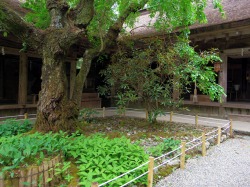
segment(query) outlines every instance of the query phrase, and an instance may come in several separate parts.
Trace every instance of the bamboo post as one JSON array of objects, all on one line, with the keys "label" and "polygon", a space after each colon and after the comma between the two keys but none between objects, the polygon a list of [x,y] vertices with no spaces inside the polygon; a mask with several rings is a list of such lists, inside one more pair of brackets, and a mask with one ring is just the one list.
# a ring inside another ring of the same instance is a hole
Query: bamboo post
[{"label": "bamboo post", "polygon": [[93,182],[91,185],[91,187],[98,187],[99,185],[97,182]]},{"label": "bamboo post", "polygon": [[171,111],[170,114],[170,122],[174,121],[173,120],[173,111]]},{"label": "bamboo post", "polygon": [[180,163],[180,167],[181,169],[185,169],[185,155],[186,147],[186,143],[184,140],[181,144],[182,148],[181,146],[181,152]]},{"label": "bamboo post", "polygon": [[217,145],[220,145],[221,137],[221,127],[218,127],[218,134],[217,141]]},{"label": "bamboo post", "polygon": [[105,116],[105,107],[103,107],[103,119]]},{"label": "bamboo post", "polygon": [[195,124],[197,128],[198,126],[198,115],[196,113],[195,120]]},{"label": "bamboo post", "polygon": [[146,187],[153,187],[153,173],[154,169],[153,171],[154,165],[154,157],[149,157],[148,173],[148,186]]},{"label": "bamboo post", "polygon": [[230,137],[233,138],[233,128],[232,119],[230,119]]},{"label": "bamboo post", "polygon": [[206,156],[206,136],[204,132],[202,132],[202,155],[203,157]]},{"label": "bamboo post", "polygon": [[24,115],[24,119],[28,119],[28,113],[25,113]]}]

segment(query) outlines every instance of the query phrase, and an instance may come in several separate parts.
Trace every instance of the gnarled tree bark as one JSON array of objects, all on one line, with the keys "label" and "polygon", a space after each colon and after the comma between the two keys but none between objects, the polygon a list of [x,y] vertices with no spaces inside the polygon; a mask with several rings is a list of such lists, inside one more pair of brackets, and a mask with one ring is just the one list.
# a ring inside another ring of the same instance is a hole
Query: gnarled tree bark
[{"label": "gnarled tree bark", "polygon": [[108,48],[114,44],[122,28],[124,22],[131,12],[134,12],[141,8],[146,4],[147,0],[143,0],[138,4],[131,4],[110,28],[107,33],[103,36],[104,40],[101,46],[91,46],[83,52],[83,64],[76,78],[74,89],[71,99],[68,95],[67,84],[68,84],[65,69],[65,60],[72,45],[76,44],[84,38],[87,40],[87,33],[86,29],[95,15],[94,8],[94,0],[80,0],[78,6],[74,9],[70,9],[64,0],[46,0],[46,5],[51,17],[51,22],[49,27],[45,30],[41,30],[24,21],[22,17],[14,11],[7,0],[1,0],[0,5],[0,26],[7,31],[12,33],[18,37],[21,41],[25,41],[31,47],[39,52],[43,56],[42,77],[42,87],[39,95],[39,99],[37,111],[37,119],[35,127],[37,130],[45,132],[62,130],[71,132],[76,130],[77,126],[77,121],[83,86],[90,68],[92,60],[104,51],[106,52]]}]

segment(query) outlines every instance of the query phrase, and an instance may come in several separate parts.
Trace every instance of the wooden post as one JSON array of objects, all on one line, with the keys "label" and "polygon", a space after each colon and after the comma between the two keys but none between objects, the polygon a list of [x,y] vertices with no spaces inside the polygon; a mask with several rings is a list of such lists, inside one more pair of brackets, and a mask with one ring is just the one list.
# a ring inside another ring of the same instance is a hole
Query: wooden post
[{"label": "wooden post", "polygon": [[195,124],[197,128],[198,126],[198,115],[196,113],[195,120]]},{"label": "wooden post", "polygon": [[26,54],[24,53],[20,53],[20,60],[19,65],[20,63],[19,70],[19,82],[18,99],[18,104],[25,105],[27,101],[27,93],[28,77],[28,59]]},{"label": "wooden post", "polygon": [[233,138],[233,128],[232,119],[230,119],[230,137]]},{"label": "wooden post", "polygon": [[180,163],[180,167],[181,169],[185,169],[185,154],[186,146],[186,142],[183,141],[181,144],[182,148],[181,146],[181,152]]},{"label": "wooden post", "polygon": [[202,132],[202,155],[203,157],[206,156],[206,137],[204,132]]},{"label": "wooden post", "polygon": [[170,122],[174,121],[173,120],[173,111],[171,111],[170,114]]},{"label": "wooden post", "polygon": [[154,165],[154,157],[149,157],[148,173],[148,186],[146,187],[153,187],[153,173],[154,169],[153,171]]},{"label": "wooden post", "polygon": [[217,145],[220,145],[221,137],[221,127],[218,127],[218,134],[217,141]]},{"label": "wooden post", "polygon": [[98,187],[99,185],[97,182],[93,182],[91,185],[91,187]]},{"label": "wooden post", "polygon": [[25,113],[24,115],[24,119],[28,119],[28,113]]},{"label": "wooden post", "polygon": [[103,119],[105,116],[105,107],[103,107]]},{"label": "wooden post", "polygon": [[146,118],[147,121],[148,119],[148,110],[145,110]]}]

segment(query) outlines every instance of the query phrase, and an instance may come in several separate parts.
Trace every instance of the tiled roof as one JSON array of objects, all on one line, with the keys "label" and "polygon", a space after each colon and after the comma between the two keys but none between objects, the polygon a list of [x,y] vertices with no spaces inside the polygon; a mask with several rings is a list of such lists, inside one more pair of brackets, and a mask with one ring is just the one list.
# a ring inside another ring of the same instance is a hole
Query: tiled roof
[{"label": "tiled roof", "polygon": [[[222,0],[223,8],[226,14],[226,18],[222,18],[221,13],[217,10],[219,9],[214,9],[211,0],[209,0],[208,6],[205,10],[205,12],[207,16],[208,23],[204,24],[199,24],[191,26],[190,28],[193,29],[212,26],[214,25],[218,25],[226,23],[234,22],[247,19],[250,19],[250,0]],[[157,33],[153,27],[148,27],[149,23],[154,23],[154,17],[152,20],[149,16],[149,14],[144,12],[140,17],[135,26],[133,30],[128,30],[132,35],[137,36],[143,35],[144,36],[148,35],[149,36],[153,35]]]}]

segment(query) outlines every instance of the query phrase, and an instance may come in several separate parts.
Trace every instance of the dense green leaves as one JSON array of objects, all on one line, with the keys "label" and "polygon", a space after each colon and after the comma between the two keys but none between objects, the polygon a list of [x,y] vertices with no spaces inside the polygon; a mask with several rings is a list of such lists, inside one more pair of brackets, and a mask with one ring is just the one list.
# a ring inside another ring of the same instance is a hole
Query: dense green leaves
[{"label": "dense green leaves", "polygon": [[64,133],[60,132],[62,133],[52,134],[53,133],[43,134],[37,133],[29,135],[21,135],[9,137],[4,137],[0,138],[0,167],[2,172],[18,167],[22,165],[27,165],[31,163],[35,163],[39,165],[46,155],[46,157],[54,156],[62,152],[66,152],[66,145],[68,140],[68,136]]},{"label": "dense green leaves", "polygon": [[26,3],[21,4],[23,5],[22,6],[28,9],[31,9],[32,11],[28,13],[27,13],[25,18],[27,22],[34,23],[35,26],[42,29],[46,29],[50,24],[50,16],[48,11],[46,7],[46,0],[28,0],[24,2]]},{"label": "dense green leaves", "polygon": [[1,121],[0,128],[0,137],[4,137],[16,135],[27,132],[32,129],[33,126],[29,120],[25,120],[23,121],[21,120],[9,119],[2,122]]},{"label": "dense green leaves", "polygon": [[[147,161],[148,157],[142,148],[137,145],[131,144],[129,140],[124,137],[121,138],[109,139],[100,134],[94,135],[90,137],[86,137],[77,133],[77,132],[69,136],[62,132],[54,134],[53,133],[43,134],[38,133],[27,135],[20,135],[6,138],[4,137],[0,138],[0,166],[1,172],[9,171],[13,171],[13,169],[23,166],[27,166],[30,164],[40,164],[45,158],[49,158],[56,155],[61,154],[75,163],[78,167],[78,174],[81,186],[89,187],[92,181],[96,181],[102,183],[130,170]],[[147,170],[145,166],[129,175],[109,184],[109,186],[118,186],[127,182]],[[65,171],[69,168],[69,162],[65,162],[63,166],[59,168],[56,168],[55,172],[59,174],[64,173],[67,181],[73,177],[66,175]],[[145,182],[145,178],[138,181]]]},{"label": "dense green leaves", "polygon": [[[197,22],[206,22],[206,17],[204,13],[204,10],[207,5],[207,0],[181,0],[183,1],[175,0],[145,0],[145,6],[150,12],[150,17],[155,19],[149,24],[154,26],[157,30],[171,31],[176,28],[184,28],[193,24]],[[99,43],[101,38],[106,34],[111,25],[113,25],[115,21],[127,11],[129,6],[135,7],[143,0],[108,0],[110,1],[102,0],[94,0],[94,8],[95,14],[88,27],[87,26],[89,40],[90,38],[93,43]],[[50,16],[46,7],[46,0],[26,0],[23,6],[31,10],[33,10],[26,15],[26,21],[33,23],[38,27],[44,29],[48,27],[50,22]],[[139,8],[136,12],[131,12],[130,14],[126,19],[126,26],[133,28],[135,22],[139,15]],[[79,0],[66,0],[71,9],[75,8],[79,2]],[[223,10],[221,4],[221,0],[213,0],[214,7],[219,9],[223,14]]]},{"label": "dense green leaves", "polygon": [[[96,181],[100,184],[109,180],[132,169],[148,160],[148,156],[147,156],[142,148],[136,145],[131,144],[129,140],[124,137],[121,138],[109,139],[101,135],[96,135],[91,137],[86,138],[82,136],[78,137],[74,140],[74,145],[70,145],[70,150],[67,154],[74,157],[77,161],[76,162],[79,166],[79,170],[80,184],[87,187],[90,186],[91,182]],[[142,173],[146,171],[145,167],[138,170],[129,175],[117,180],[113,183],[109,183],[109,186],[119,186],[127,182]]]}]

